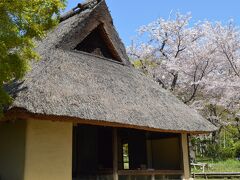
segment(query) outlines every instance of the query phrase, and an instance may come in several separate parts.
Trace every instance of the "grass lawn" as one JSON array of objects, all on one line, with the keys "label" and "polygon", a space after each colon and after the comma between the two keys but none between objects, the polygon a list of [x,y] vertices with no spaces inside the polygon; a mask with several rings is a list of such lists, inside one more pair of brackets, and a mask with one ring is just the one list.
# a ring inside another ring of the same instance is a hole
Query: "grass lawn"
[{"label": "grass lawn", "polygon": [[[205,168],[205,172],[240,172],[240,161],[232,159],[229,159],[225,161],[210,162],[212,161],[206,161],[203,163],[207,163],[209,167],[210,168]],[[194,169],[192,166],[192,173],[202,172],[202,169],[198,168],[199,169]],[[202,162],[204,161],[200,161],[198,162]]]}]

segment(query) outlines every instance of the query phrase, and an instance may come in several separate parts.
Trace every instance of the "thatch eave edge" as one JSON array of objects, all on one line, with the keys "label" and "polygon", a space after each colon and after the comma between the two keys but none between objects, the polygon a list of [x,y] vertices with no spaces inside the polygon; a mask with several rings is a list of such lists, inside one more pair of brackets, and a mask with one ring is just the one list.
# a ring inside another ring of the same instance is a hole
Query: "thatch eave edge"
[{"label": "thatch eave edge", "polygon": [[30,112],[23,108],[16,107],[12,107],[12,108],[5,112],[4,117],[0,119],[0,122],[8,121],[23,120],[40,120],[51,121],[66,122],[80,124],[90,125],[101,126],[114,127],[119,128],[123,128],[136,129],[146,131],[172,133],[185,133],[193,135],[202,134],[208,134],[212,132],[217,131],[217,128],[211,131],[195,131],[181,130],[163,129],[145,126],[140,126],[132,124],[127,124],[116,122],[112,122],[104,120],[88,119],[84,119],[77,117],[68,116],[60,115],[55,115],[39,114]]}]

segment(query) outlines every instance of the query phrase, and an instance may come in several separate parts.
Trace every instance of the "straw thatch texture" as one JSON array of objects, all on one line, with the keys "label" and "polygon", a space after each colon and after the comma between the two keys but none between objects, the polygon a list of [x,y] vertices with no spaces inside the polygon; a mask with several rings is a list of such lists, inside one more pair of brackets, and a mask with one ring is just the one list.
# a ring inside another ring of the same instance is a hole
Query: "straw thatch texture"
[{"label": "straw thatch texture", "polygon": [[20,87],[22,90],[18,95],[13,105],[15,107],[20,107],[26,109],[30,112],[34,113],[54,115],[76,117],[84,119],[93,119],[142,126],[150,127],[168,130],[201,131],[211,131],[214,127],[204,119],[193,110],[192,110],[167,91],[159,87],[159,85],[132,68],[84,53],[78,52],[72,52],[56,49],[48,52],[48,58],[41,61],[39,66],[35,67],[33,71],[28,74],[24,83]]},{"label": "straw thatch texture", "polygon": [[[37,50],[42,57],[42,61],[33,64],[32,71],[27,74],[25,81],[18,85],[11,86],[11,91],[15,96],[15,100],[13,104],[9,109],[14,108],[22,108],[31,113],[50,115],[73,117],[83,119],[104,121],[158,129],[176,131],[199,132],[208,132],[216,129],[215,127],[196,112],[181,102],[169,92],[163,89],[156,83],[130,66],[124,47],[113,27],[108,24],[103,24],[106,29],[115,49],[119,54],[122,59],[123,63],[114,62],[108,59],[77,51],[73,51],[71,47],[77,44],[77,37],[84,36],[79,33],[87,31],[81,29],[86,26],[91,29],[95,21],[87,18],[94,17],[98,16],[103,17],[99,12],[105,13],[103,20],[106,23],[109,18],[108,11],[104,0],[93,9],[84,11],[60,23],[58,27],[48,35],[46,39],[39,43]],[[103,9],[108,12],[102,12]]]}]

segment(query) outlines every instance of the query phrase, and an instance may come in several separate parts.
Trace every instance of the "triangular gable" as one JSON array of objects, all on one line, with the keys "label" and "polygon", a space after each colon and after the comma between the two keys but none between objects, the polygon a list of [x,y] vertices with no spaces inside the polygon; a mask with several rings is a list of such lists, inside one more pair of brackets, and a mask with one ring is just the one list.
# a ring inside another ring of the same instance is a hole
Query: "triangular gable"
[{"label": "triangular gable", "polygon": [[82,51],[100,56],[111,59],[116,60],[121,62],[121,59],[113,46],[106,33],[102,24],[100,24],[100,25],[90,32],[91,33],[81,41],[75,48],[76,50],[81,51]]},{"label": "triangular gable", "polygon": [[95,54],[121,62],[126,65],[130,65],[126,52],[125,48],[118,35],[114,27],[110,13],[104,0],[102,0],[94,6],[79,12],[79,13],[61,22],[61,24],[68,23],[72,23],[67,27],[72,29],[62,37],[62,40],[59,45],[65,49],[85,51],[86,52]]}]

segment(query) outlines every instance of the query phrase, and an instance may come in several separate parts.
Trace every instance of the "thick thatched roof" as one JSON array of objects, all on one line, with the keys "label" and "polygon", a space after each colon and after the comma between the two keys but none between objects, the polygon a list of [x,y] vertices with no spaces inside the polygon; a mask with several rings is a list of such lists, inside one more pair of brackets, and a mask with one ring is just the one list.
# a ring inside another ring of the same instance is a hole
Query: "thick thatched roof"
[{"label": "thick thatched roof", "polygon": [[[112,20],[104,0],[97,3],[97,4],[66,18],[41,42],[39,42],[37,50],[42,57],[41,61],[33,64],[32,71],[28,73],[23,83],[16,82],[12,86],[8,87],[15,99],[8,111],[10,115],[13,110],[22,109],[26,113],[34,115],[54,117],[58,120],[75,120],[113,125],[115,124],[132,127],[177,132],[207,132],[215,130],[215,127],[196,112],[181,102],[169,92],[163,89],[156,83],[138,71],[131,67],[126,54],[125,49],[118,36],[112,24]],[[75,50],[74,47],[90,33],[90,31],[99,25],[99,23],[103,24],[105,31],[107,37],[111,43],[109,46],[121,60],[121,62],[112,60],[91,54]]]}]

